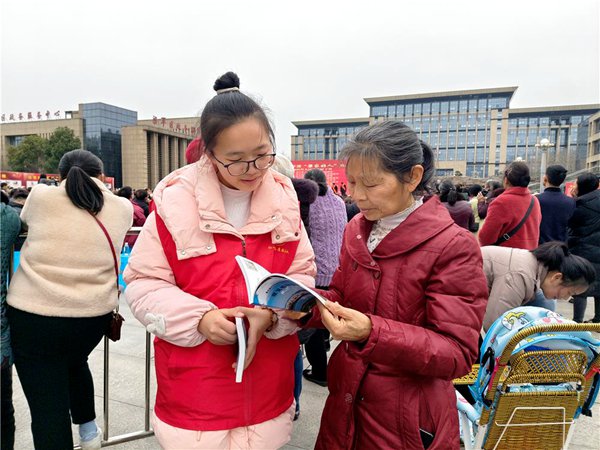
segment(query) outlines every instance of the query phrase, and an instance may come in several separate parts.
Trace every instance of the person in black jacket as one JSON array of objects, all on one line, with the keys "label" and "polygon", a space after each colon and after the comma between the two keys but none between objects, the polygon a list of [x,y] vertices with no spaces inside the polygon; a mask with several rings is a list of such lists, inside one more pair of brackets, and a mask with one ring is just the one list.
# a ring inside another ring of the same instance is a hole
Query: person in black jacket
[{"label": "person in black jacket", "polygon": [[574,321],[583,322],[586,308],[587,297],[594,297],[595,316],[588,322],[600,323],[600,284],[598,280],[600,276],[600,194],[598,177],[594,173],[586,172],[578,177],[573,193],[576,198],[576,208],[568,224],[568,246],[572,253],[585,258],[594,264],[597,280],[583,295],[574,297]]},{"label": "person in black jacket", "polygon": [[567,174],[567,169],[560,165],[550,165],[546,170],[543,182],[545,188],[544,192],[537,196],[541,209],[542,218],[540,226],[540,231],[539,244],[552,241],[559,241],[566,242],[567,238],[567,224],[575,209],[575,200],[562,193],[559,186],[564,182]]}]

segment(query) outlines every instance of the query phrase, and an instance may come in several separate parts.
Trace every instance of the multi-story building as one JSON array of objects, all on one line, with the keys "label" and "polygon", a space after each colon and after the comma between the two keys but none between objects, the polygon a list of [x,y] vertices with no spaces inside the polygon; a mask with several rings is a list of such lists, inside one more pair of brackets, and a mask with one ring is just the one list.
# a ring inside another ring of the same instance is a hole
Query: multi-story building
[{"label": "multi-story building", "polygon": [[353,124],[353,132],[369,124],[387,120],[402,121],[418,133],[420,138],[435,150],[438,176],[461,175],[484,178],[500,174],[508,163],[516,159],[521,159],[530,162],[534,176],[539,177],[539,147],[534,146],[543,138],[549,138],[553,144],[547,161],[563,164],[572,171],[584,168],[586,147],[581,145],[581,126],[589,121],[589,117],[600,110],[600,105],[581,105],[511,109],[510,102],[517,87],[497,88],[442,92],[363,99],[369,106],[369,117],[364,119],[350,119],[292,122],[298,129],[298,134],[292,137],[292,158],[296,160],[311,159],[335,159],[351,133],[340,134],[338,130],[348,123]]},{"label": "multi-story building", "polygon": [[48,110],[43,121],[44,114],[3,114],[0,129],[0,158],[3,171],[8,167],[7,149],[17,145],[28,135],[38,135],[48,138],[59,127],[70,128],[82,143],[82,148],[91,151],[103,160],[105,174],[114,178],[116,187],[128,185],[138,188],[154,187],[159,180],[171,171],[185,164],[184,157],[185,148],[195,136],[199,122],[199,117],[179,118],[157,118],[137,121],[137,112],[104,103],[97,102],[78,105],[78,110],[51,114]]},{"label": "multi-story building", "polygon": [[[600,173],[600,112],[590,117],[585,127],[581,127],[587,132],[587,149],[586,168],[589,170],[594,170]],[[581,129],[579,136],[581,139],[584,135]]]}]

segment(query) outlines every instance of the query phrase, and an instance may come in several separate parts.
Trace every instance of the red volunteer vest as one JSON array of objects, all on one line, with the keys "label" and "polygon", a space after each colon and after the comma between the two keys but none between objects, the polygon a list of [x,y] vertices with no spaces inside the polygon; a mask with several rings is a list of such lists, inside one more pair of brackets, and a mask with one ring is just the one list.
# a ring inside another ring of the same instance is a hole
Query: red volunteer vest
[{"label": "red volunteer vest", "polygon": [[[298,338],[294,335],[274,340],[263,337],[258,344],[256,354],[250,366],[244,371],[242,383],[235,383],[235,373],[232,366],[237,357],[237,345],[218,346],[207,341],[195,347],[181,347],[155,337],[155,364],[158,388],[154,413],[163,421],[178,428],[203,431],[224,430],[257,424],[274,418],[289,408],[293,400],[294,360],[299,348]],[[227,234],[213,234],[217,252],[184,260],[177,260],[176,246],[162,219],[156,214],[157,229],[167,259],[173,271],[177,286],[185,292],[210,301],[220,308],[225,308],[248,305],[247,291],[243,276],[234,257],[241,254],[274,273],[287,273],[295,257],[299,241],[280,244],[271,243],[271,233],[245,236],[244,242],[235,236]]]}]

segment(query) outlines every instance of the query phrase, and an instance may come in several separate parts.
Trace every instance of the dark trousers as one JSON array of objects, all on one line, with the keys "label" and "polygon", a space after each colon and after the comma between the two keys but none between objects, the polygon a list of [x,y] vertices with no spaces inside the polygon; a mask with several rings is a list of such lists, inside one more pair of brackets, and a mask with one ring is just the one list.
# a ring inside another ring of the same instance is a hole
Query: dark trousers
[{"label": "dark trousers", "polygon": [[[573,320],[580,323],[584,321],[584,319],[587,303],[587,296],[574,296],[573,299],[573,303],[574,315]],[[600,296],[594,296],[594,316],[592,320],[595,322],[600,322]]]},{"label": "dark trousers", "polygon": [[299,350],[296,356],[294,363],[294,396],[296,403],[296,411],[300,411],[300,406],[299,402],[302,389],[302,379],[303,361],[303,357],[302,352],[303,351]]},{"label": "dark trousers", "polygon": [[14,448],[15,432],[15,426],[14,409],[12,399],[12,367],[7,364],[1,368],[1,414],[0,418],[1,426],[1,450],[11,450]]},{"label": "dark trousers", "polygon": [[311,336],[305,345],[305,350],[307,359],[311,366],[312,376],[320,380],[326,381],[327,377],[326,375],[327,369],[327,357],[326,342],[329,338],[329,331],[326,329],[316,329],[315,333]]},{"label": "dark trousers", "polygon": [[[327,381],[327,353],[326,342],[328,342],[330,334],[327,329],[321,328],[323,329],[316,329],[305,344],[304,346],[307,359],[311,367],[312,376],[317,379],[324,381]],[[317,286],[318,289],[325,290],[329,290],[328,286]]]},{"label": "dark trousers", "polygon": [[87,362],[88,356],[100,341],[110,321],[111,314],[88,318],[69,318],[40,316],[9,307],[8,314],[11,327],[11,338],[15,364],[30,410],[32,422],[31,426],[35,448],[41,450],[63,450],[73,448],[71,420],[76,424],[82,424],[95,419],[93,380]]}]

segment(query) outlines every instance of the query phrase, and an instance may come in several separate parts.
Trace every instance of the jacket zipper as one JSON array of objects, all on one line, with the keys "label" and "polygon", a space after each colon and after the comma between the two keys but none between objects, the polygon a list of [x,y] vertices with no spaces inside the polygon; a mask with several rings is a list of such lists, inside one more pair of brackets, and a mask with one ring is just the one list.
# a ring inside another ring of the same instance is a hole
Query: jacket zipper
[{"label": "jacket zipper", "polygon": [[247,256],[246,251],[246,242],[244,238],[243,238],[241,242],[242,248],[242,256],[245,257]]}]

